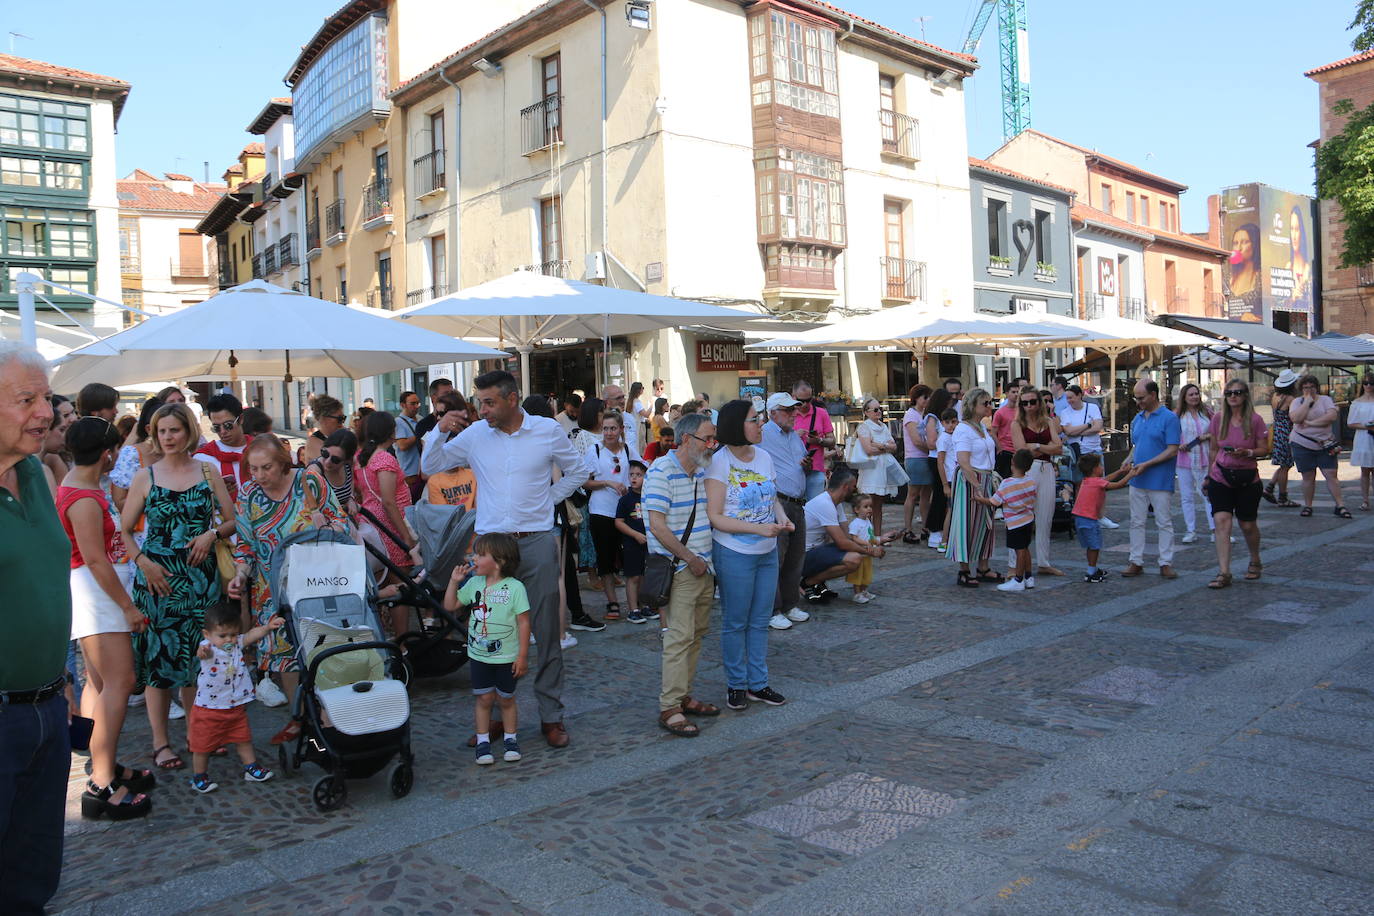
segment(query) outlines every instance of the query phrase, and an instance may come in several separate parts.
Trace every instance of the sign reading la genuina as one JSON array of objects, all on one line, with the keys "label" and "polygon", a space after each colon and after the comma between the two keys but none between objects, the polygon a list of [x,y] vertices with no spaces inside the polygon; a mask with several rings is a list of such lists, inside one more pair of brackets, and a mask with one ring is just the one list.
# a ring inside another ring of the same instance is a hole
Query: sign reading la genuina
[{"label": "sign reading la genuina", "polygon": [[696,344],[696,371],[735,371],[749,369],[748,359],[743,349],[743,343],[739,341],[705,340],[698,340]]}]

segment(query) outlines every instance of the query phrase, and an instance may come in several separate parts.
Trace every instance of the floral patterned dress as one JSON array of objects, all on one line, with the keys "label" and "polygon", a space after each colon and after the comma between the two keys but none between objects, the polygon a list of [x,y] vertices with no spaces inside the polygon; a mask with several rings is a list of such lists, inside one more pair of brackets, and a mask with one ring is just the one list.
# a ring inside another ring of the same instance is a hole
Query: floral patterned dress
[{"label": "floral patterned dress", "polygon": [[200,666],[195,654],[202,638],[204,610],[221,599],[221,591],[214,550],[210,550],[201,564],[193,565],[189,559],[189,543],[213,526],[218,503],[209,481],[203,479],[185,490],[171,490],[157,485],[154,468],[149,467],[150,485],[144,506],[145,530],[143,553],[164,568],[172,594],[158,597],[148,589],[144,570],[138,568],[133,583],[134,605],[151,620],[148,629],[133,636],[137,684],[166,689],[195,686]]},{"label": "floral patterned dress", "polygon": [[[250,564],[251,573],[249,593],[250,606],[258,625],[266,624],[276,613],[276,604],[268,578],[269,560],[286,536],[315,527],[312,516],[318,509],[331,524],[341,521],[343,514],[327,482],[316,467],[292,470],[293,478],[285,496],[275,501],[256,481],[248,480],[241,489],[237,506],[237,534],[236,559]],[[269,633],[259,644],[259,668],[273,671],[289,671],[298,669],[294,645],[290,642],[288,628],[282,627]]]},{"label": "floral patterned dress", "polygon": [[1281,468],[1292,467],[1294,462],[1291,455],[1290,440],[1293,425],[1288,409],[1275,407],[1273,413],[1271,460],[1273,466]]}]

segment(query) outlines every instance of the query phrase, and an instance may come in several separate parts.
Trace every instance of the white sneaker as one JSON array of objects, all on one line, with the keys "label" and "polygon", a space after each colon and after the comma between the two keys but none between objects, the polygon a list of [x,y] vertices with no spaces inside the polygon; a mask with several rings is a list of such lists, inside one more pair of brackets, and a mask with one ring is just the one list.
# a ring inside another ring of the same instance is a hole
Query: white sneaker
[{"label": "white sneaker", "polygon": [[563,636],[560,642],[561,648],[565,650],[573,647],[578,644],[577,638],[569,633]]},{"label": "white sneaker", "polygon": [[934,549],[940,549],[943,541],[942,536],[943,535],[932,533],[928,539],[927,544],[928,547]]},{"label": "white sneaker", "polygon": [[778,613],[771,616],[769,625],[772,629],[779,630],[784,630],[789,629],[794,625],[786,614]]},{"label": "white sneaker", "polygon": [[1116,529],[1120,527],[1118,523],[1105,516],[1098,520],[1100,527],[1108,529]]},{"label": "white sneaker", "polygon": [[169,708],[168,715],[168,720],[175,720],[185,718],[186,714],[185,710],[175,700],[171,700]]},{"label": "white sneaker", "polygon": [[259,682],[255,690],[255,694],[259,702],[268,707],[278,707],[287,704],[287,699],[282,690],[268,677],[264,676]]},{"label": "white sneaker", "polygon": [[857,604],[868,604],[872,599],[866,592],[860,592],[853,595],[851,600]]},{"label": "white sneaker", "polygon": [[135,708],[144,706],[145,702],[145,698],[143,694],[135,694],[128,697],[127,706],[130,708]]},{"label": "white sneaker", "polygon": [[808,621],[812,615],[798,607],[795,607],[787,612],[788,619],[795,623],[799,623]]},{"label": "white sneaker", "polygon": [[1195,532],[1187,532],[1182,539],[1182,543],[1187,544],[1193,544],[1197,539]]},{"label": "white sneaker", "polygon": [[1019,581],[1013,578],[996,586],[996,590],[1006,592],[1024,591],[1026,587],[1025,581]]},{"label": "white sneaker", "polygon": [[1033,589],[1036,587],[1035,576],[1028,576],[1023,581],[1024,589]]}]

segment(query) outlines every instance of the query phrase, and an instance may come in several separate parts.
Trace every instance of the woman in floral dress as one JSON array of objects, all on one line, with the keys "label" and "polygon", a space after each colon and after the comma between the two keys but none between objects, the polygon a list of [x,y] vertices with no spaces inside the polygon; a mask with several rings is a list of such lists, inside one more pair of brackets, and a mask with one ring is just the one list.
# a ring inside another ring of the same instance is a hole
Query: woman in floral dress
[{"label": "woman in floral dress", "polygon": [[[236,599],[247,593],[255,627],[266,624],[278,611],[268,577],[269,563],[273,553],[288,535],[314,528],[345,528],[344,516],[329,485],[316,465],[301,469],[292,467],[290,451],[280,439],[271,434],[255,437],[245,449],[242,459],[251,478],[241,488],[236,519],[238,541],[235,553],[237,572],[227,587],[230,597]],[[265,672],[277,672],[286,697],[292,697],[299,680],[299,666],[287,627],[271,631],[258,646],[259,668]],[[295,739],[300,724],[292,720],[271,740],[274,744]]]},{"label": "woman in floral dress", "polygon": [[[234,507],[222,479],[192,457],[200,442],[194,414],[184,403],[162,405],[152,420],[154,464],[135,473],[120,519],[124,543],[135,544],[134,531],[141,518],[146,521],[142,546],[134,551],[133,602],[149,621],[148,628],[133,637],[137,683],[146,686],[146,707],[153,736],[155,764],[162,769],[178,769],[185,764],[171,748],[167,726],[172,690],[180,690],[183,708],[192,708],[199,665],[196,652],[202,638],[203,611],[222,597],[214,549],[216,542],[233,534]],[[216,510],[225,521],[216,526]]]}]

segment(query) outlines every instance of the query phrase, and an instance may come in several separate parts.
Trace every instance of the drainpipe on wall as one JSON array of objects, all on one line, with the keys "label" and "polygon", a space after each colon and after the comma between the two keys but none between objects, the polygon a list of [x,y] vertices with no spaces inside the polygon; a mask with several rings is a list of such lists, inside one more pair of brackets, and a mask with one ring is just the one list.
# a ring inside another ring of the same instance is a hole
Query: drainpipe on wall
[{"label": "drainpipe on wall", "polygon": [[[461,147],[461,89],[449,78],[441,66],[439,73],[440,79],[454,90],[455,98],[453,160],[454,182],[451,189],[448,221],[449,225],[447,238],[452,240],[450,245],[452,257],[445,259],[451,262],[447,272],[454,277],[453,286],[448,285],[448,276],[444,278],[445,286],[456,292],[461,288],[461,272],[459,206]],[[459,390],[470,390],[468,385],[471,364],[455,362],[453,366],[455,382]]]},{"label": "drainpipe on wall", "polygon": [[598,12],[601,18],[600,43],[601,122],[600,127],[600,173],[601,189],[600,193],[601,225],[600,249],[606,277],[602,282],[604,286],[609,278],[608,235],[608,227],[607,142],[608,97],[607,74],[607,19],[604,6],[599,6],[592,0],[582,0],[586,5]]}]

